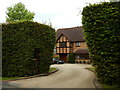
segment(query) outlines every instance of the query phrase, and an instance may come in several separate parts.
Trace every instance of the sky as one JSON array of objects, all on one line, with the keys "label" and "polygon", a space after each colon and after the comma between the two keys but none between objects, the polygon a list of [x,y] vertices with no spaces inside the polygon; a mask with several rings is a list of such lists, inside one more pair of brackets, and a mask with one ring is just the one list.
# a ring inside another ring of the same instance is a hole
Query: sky
[{"label": "sky", "polygon": [[30,9],[30,11],[35,13],[34,20],[36,22],[43,23],[47,24],[52,23],[53,28],[57,29],[62,28],[68,28],[73,27],[82,26],[82,16],[80,12],[82,12],[83,8],[84,7],[88,5],[90,4],[88,3],[92,4],[101,2],[106,1],[110,1],[108,0],[0,0],[0,23],[6,22],[6,14],[5,12],[7,11],[7,7],[13,6],[15,4],[19,2],[22,2],[29,11]]}]

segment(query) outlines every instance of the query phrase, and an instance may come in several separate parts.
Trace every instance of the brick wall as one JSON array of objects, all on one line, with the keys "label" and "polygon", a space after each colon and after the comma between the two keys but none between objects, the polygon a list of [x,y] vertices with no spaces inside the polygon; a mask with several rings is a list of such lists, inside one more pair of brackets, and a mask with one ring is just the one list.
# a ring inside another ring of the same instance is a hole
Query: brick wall
[{"label": "brick wall", "polygon": [[73,52],[79,49],[80,48],[88,48],[86,42],[80,42],[80,46],[78,47],[77,48],[76,43],[73,43]]}]

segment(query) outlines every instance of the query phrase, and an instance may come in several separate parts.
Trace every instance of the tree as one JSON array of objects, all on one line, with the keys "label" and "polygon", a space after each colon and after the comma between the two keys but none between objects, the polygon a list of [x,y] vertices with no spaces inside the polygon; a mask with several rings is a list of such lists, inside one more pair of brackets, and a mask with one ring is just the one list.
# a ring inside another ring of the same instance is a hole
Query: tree
[{"label": "tree", "polygon": [[69,64],[70,63],[75,63],[75,55],[72,53],[70,53],[67,60]]},{"label": "tree", "polygon": [[6,18],[6,22],[16,21],[21,20],[33,20],[35,13],[33,12],[28,11],[25,7],[25,5],[20,2],[16,4],[7,8],[7,12],[6,13],[7,17]]}]

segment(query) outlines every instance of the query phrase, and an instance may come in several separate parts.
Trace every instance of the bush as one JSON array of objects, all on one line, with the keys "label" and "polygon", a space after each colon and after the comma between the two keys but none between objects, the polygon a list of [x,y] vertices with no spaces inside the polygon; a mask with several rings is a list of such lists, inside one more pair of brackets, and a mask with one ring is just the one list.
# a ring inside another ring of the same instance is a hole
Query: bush
[{"label": "bush", "polygon": [[86,64],[90,64],[90,61],[86,61]]},{"label": "bush", "polygon": [[90,58],[91,58],[93,63],[97,66],[96,71],[99,78],[101,82],[112,85],[115,85],[120,86],[120,77],[119,79],[120,71],[120,51],[120,27],[119,23],[120,23],[119,17],[120,19],[120,11],[119,13],[120,2],[103,2],[105,3],[91,5],[84,8],[82,14],[83,14],[82,21],[87,44],[89,48],[90,54]]},{"label": "bush", "polygon": [[69,64],[70,63],[75,63],[75,55],[72,53],[70,53],[67,60]]},{"label": "bush", "polygon": [[82,62],[83,61],[79,61],[80,65]]},{"label": "bush", "polygon": [[75,63],[80,63],[77,61],[75,61]]},{"label": "bush", "polygon": [[86,64],[86,61],[83,61],[84,64]]},{"label": "bush", "polygon": [[53,52],[55,41],[55,30],[49,26],[42,24],[36,23],[38,22],[26,21],[20,21],[22,22],[18,22],[12,23],[2,24],[2,52],[3,50],[2,55],[2,76],[5,77],[23,76],[38,74],[42,73],[46,73],[49,71],[50,63],[52,60]]}]

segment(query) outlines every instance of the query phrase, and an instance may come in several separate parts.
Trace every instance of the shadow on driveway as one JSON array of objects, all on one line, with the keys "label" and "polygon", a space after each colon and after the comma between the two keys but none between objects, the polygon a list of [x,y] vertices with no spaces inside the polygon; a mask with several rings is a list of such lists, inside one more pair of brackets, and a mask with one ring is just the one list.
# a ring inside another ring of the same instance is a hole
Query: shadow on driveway
[{"label": "shadow on driveway", "polygon": [[19,85],[17,84],[11,84],[7,82],[0,82],[0,87],[5,88],[18,88]]}]

